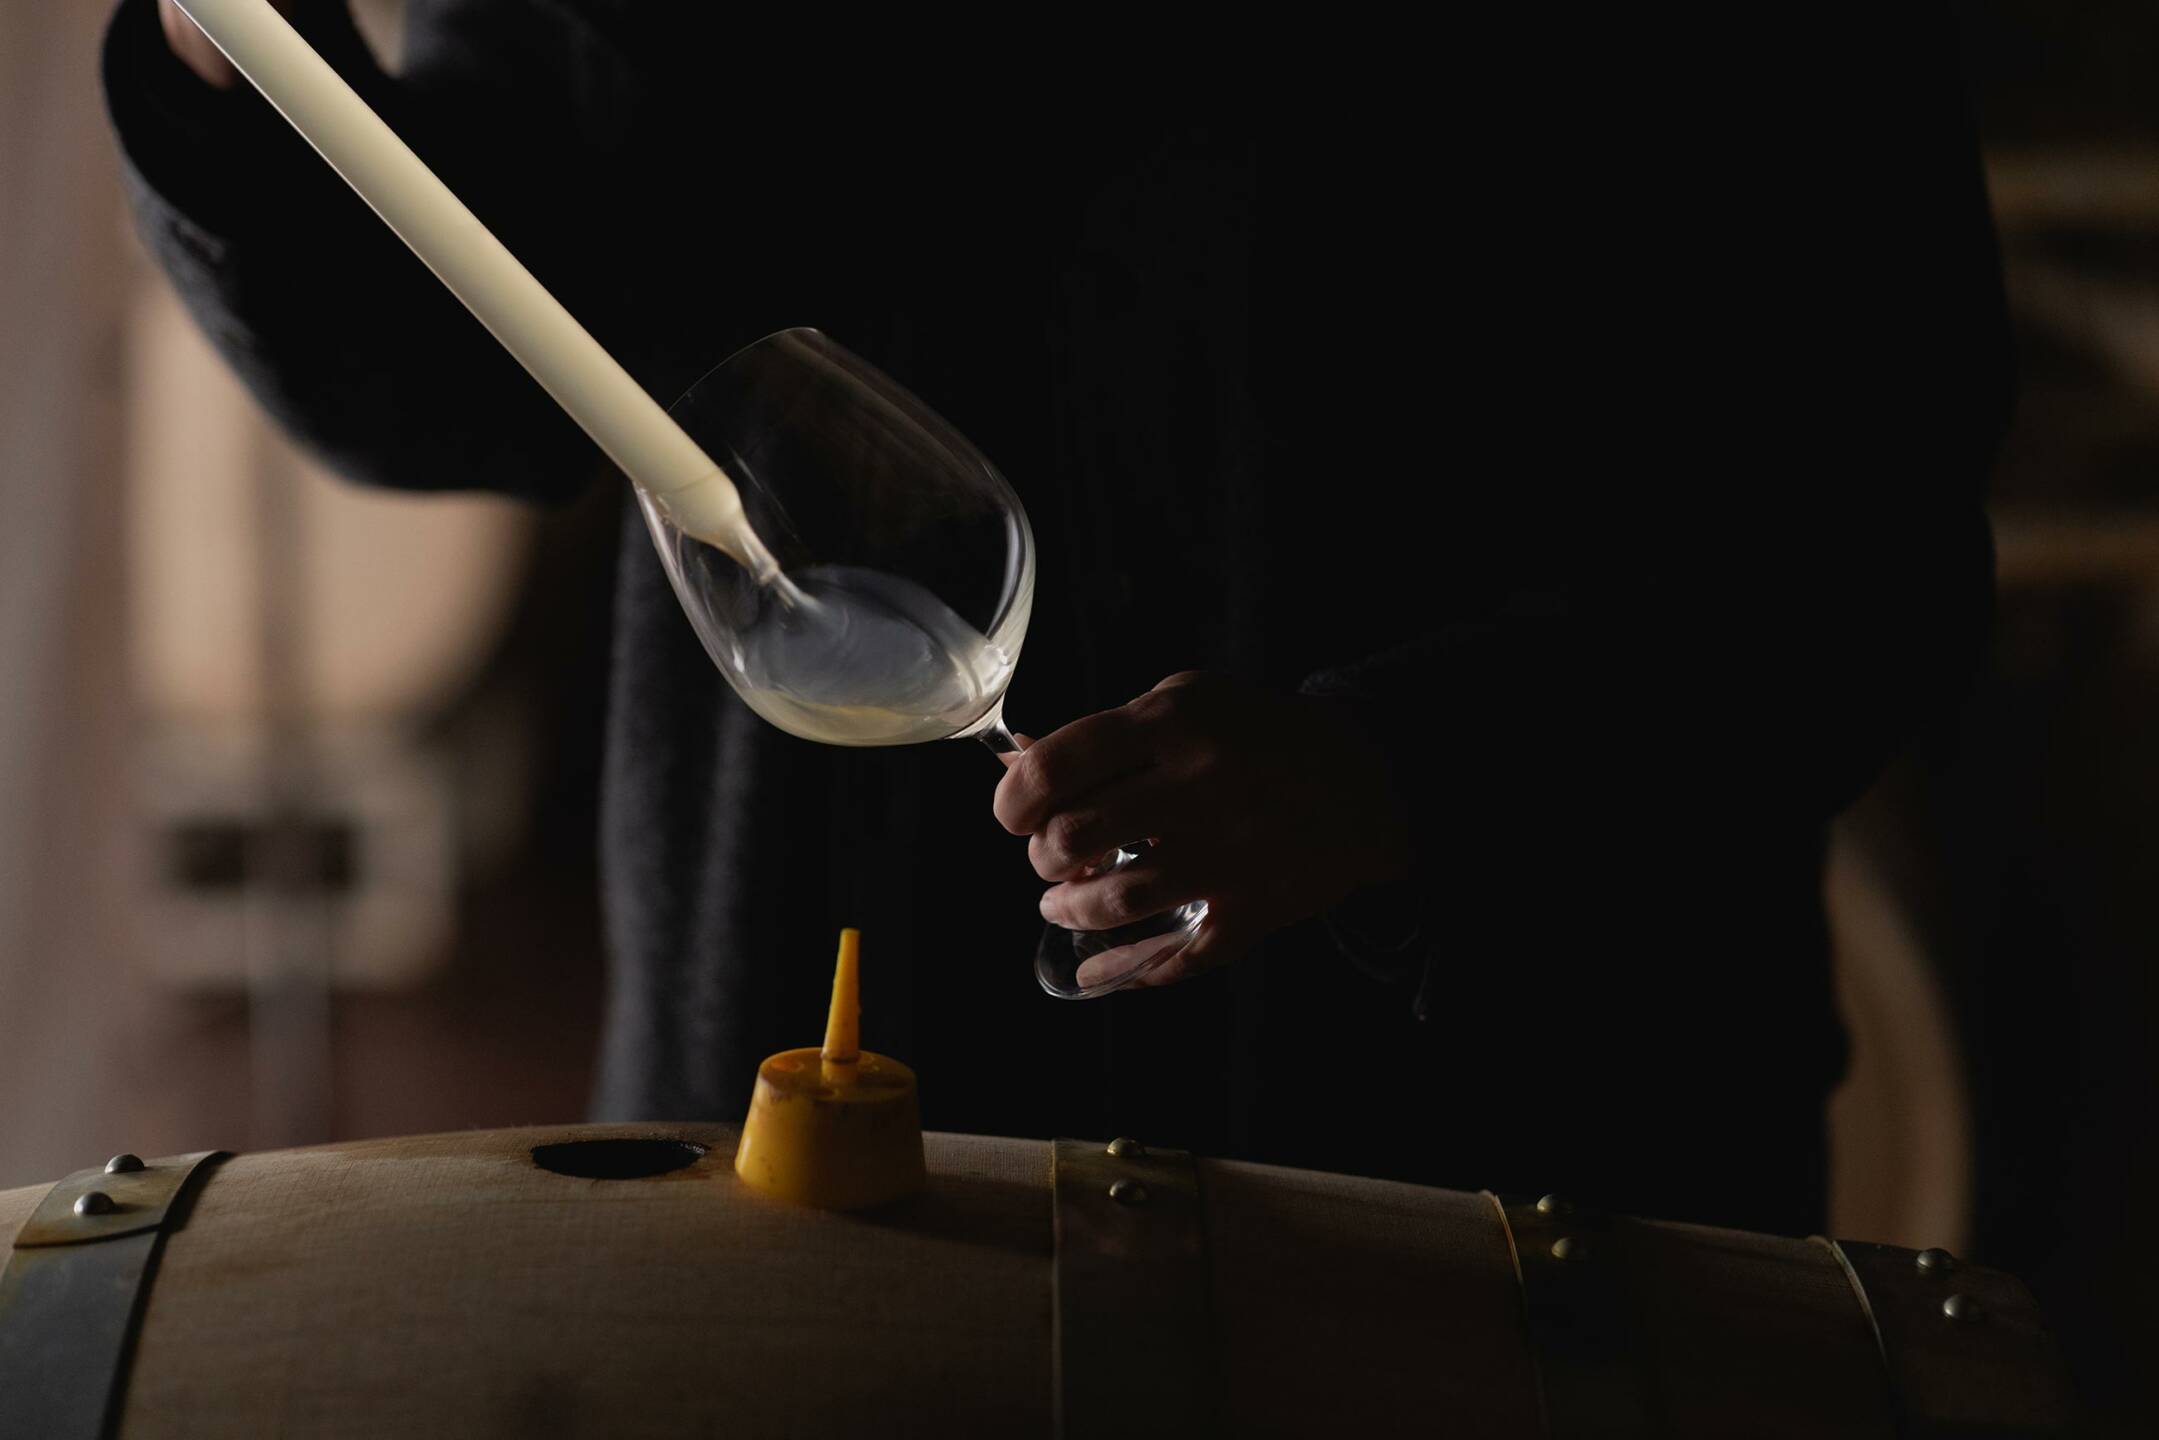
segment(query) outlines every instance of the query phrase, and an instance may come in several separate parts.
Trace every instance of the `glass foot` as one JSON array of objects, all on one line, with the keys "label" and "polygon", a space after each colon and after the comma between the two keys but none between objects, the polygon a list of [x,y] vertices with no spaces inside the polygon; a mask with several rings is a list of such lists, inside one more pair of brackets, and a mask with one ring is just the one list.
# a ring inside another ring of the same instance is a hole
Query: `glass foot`
[{"label": "glass foot", "polygon": [[1037,949],[1036,976],[1044,991],[1059,999],[1094,999],[1121,989],[1168,960],[1189,942],[1208,913],[1205,901],[1196,901],[1145,920],[1106,931],[1074,931],[1047,925]]}]

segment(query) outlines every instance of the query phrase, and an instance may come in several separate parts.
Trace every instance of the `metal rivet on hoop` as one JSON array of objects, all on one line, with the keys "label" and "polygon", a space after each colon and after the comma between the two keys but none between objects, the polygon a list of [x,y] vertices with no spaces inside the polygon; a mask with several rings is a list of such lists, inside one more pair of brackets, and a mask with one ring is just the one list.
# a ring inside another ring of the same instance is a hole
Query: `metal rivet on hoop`
[{"label": "metal rivet on hoop", "polygon": [[112,1174],[139,1172],[146,1168],[144,1162],[136,1155],[129,1153],[121,1153],[110,1158],[104,1167],[105,1173]]},{"label": "metal rivet on hoop", "polygon": [[1119,1179],[1110,1185],[1108,1192],[1110,1198],[1120,1204],[1128,1206],[1136,1206],[1146,1203],[1148,1195],[1145,1187],[1131,1180]]},{"label": "metal rivet on hoop", "polygon": [[111,1197],[102,1191],[93,1190],[87,1191],[76,1199],[73,1206],[74,1213],[79,1216],[87,1217],[112,1213],[117,1208]]},{"label": "metal rivet on hoop", "polygon": [[1132,1159],[1145,1158],[1147,1153],[1145,1147],[1139,1142],[1128,1137],[1118,1137],[1110,1142],[1107,1148],[1107,1153],[1114,1158]]}]

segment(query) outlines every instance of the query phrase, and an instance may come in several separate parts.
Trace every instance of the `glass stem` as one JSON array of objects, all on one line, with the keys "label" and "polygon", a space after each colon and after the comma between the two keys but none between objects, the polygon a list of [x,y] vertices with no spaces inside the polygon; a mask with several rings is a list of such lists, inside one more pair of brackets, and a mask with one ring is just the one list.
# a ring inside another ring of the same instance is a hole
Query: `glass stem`
[{"label": "glass stem", "polygon": [[1018,753],[1026,748],[1011,731],[1004,721],[1001,704],[988,723],[975,734],[993,754],[1001,755]]}]

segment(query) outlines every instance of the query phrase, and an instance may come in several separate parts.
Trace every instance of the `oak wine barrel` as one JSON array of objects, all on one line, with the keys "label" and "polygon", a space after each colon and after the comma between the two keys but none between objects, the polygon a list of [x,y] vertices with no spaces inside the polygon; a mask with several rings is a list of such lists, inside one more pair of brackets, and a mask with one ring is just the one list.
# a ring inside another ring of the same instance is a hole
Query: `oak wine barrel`
[{"label": "oak wine barrel", "polygon": [[1111,1145],[928,1135],[929,1191],[876,1213],[846,1215],[781,1207],[735,1181],[732,1127],[672,1124],[499,1130],[385,1140],[87,1170],[55,1185],[0,1192],[0,1235],[14,1238],[0,1282],[0,1426],[37,1424],[39,1440],[112,1432],[122,1437],[457,1436],[1327,1435],[1872,1437],[2055,1434],[2067,1422],[2057,1369],[2028,1297],[2013,1279],[1944,1256],[1598,1216],[1549,1197],[1516,1200]]}]

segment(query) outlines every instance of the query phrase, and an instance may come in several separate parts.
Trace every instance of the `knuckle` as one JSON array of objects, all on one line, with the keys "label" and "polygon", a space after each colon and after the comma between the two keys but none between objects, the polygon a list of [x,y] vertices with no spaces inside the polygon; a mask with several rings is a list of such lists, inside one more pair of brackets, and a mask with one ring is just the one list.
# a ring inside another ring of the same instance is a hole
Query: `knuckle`
[{"label": "knuckle", "polygon": [[1056,858],[1039,834],[1028,839],[1029,862],[1039,877],[1045,880],[1054,880],[1060,867]]},{"label": "knuckle", "polygon": [[995,811],[1001,823],[1015,833],[1027,833],[1034,829],[1051,792],[1045,781],[1043,764],[1030,755],[1014,765],[998,788]]},{"label": "knuckle", "polygon": [[1069,846],[1057,844],[1046,830],[1034,835],[1029,842],[1029,859],[1038,875],[1045,880],[1056,882],[1082,877],[1085,861]]},{"label": "knuckle", "polygon": [[1118,915],[1124,918],[1135,918],[1150,912],[1154,898],[1161,888],[1161,880],[1158,874],[1143,870],[1126,869],[1113,874],[1108,880],[1106,897]]},{"label": "knuckle", "polygon": [[1097,916],[1095,898],[1087,893],[1085,887],[1070,881],[1056,886],[1046,893],[1042,909],[1046,918],[1068,928],[1085,931],[1101,928],[1101,923]]},{"label": "knuckle", "polygon": [[1010,833],[1017,834],[1026,833],[1027,828],[1022,822],[1023,793],[1010,775],[999,786],[993,799],[992,813],[1001,826]]},{"label": "knuckle", "polygon": [[1170,694],[1159,691],[1152,691],[1129,702],[1124,708],[1128,718],[1142,728],[1159,726],[1173,719],[1178,708],[1176,699]]},{"label": "knuckle", "polygon": [[1049,849],[1064,858],[1078,858],[1087,828],[1086,818],[1074,812],[1066,811],[1052,816],[1042,831],[1042,837]]},{"label": "knuckle", "polygon": [[1046,804],[1067,783],[1071,768],[1062,748],[1048,749],[1038,746],[1015,769],[1024,792],[1034,805]]},{"label": "knuckle", "polygon": [[1122,923],[1123,918],[1112,888],[1107,882],[1098,881],[1075,885],[1067,908],[1073,928],[1088,930],[1108,929]]}]

